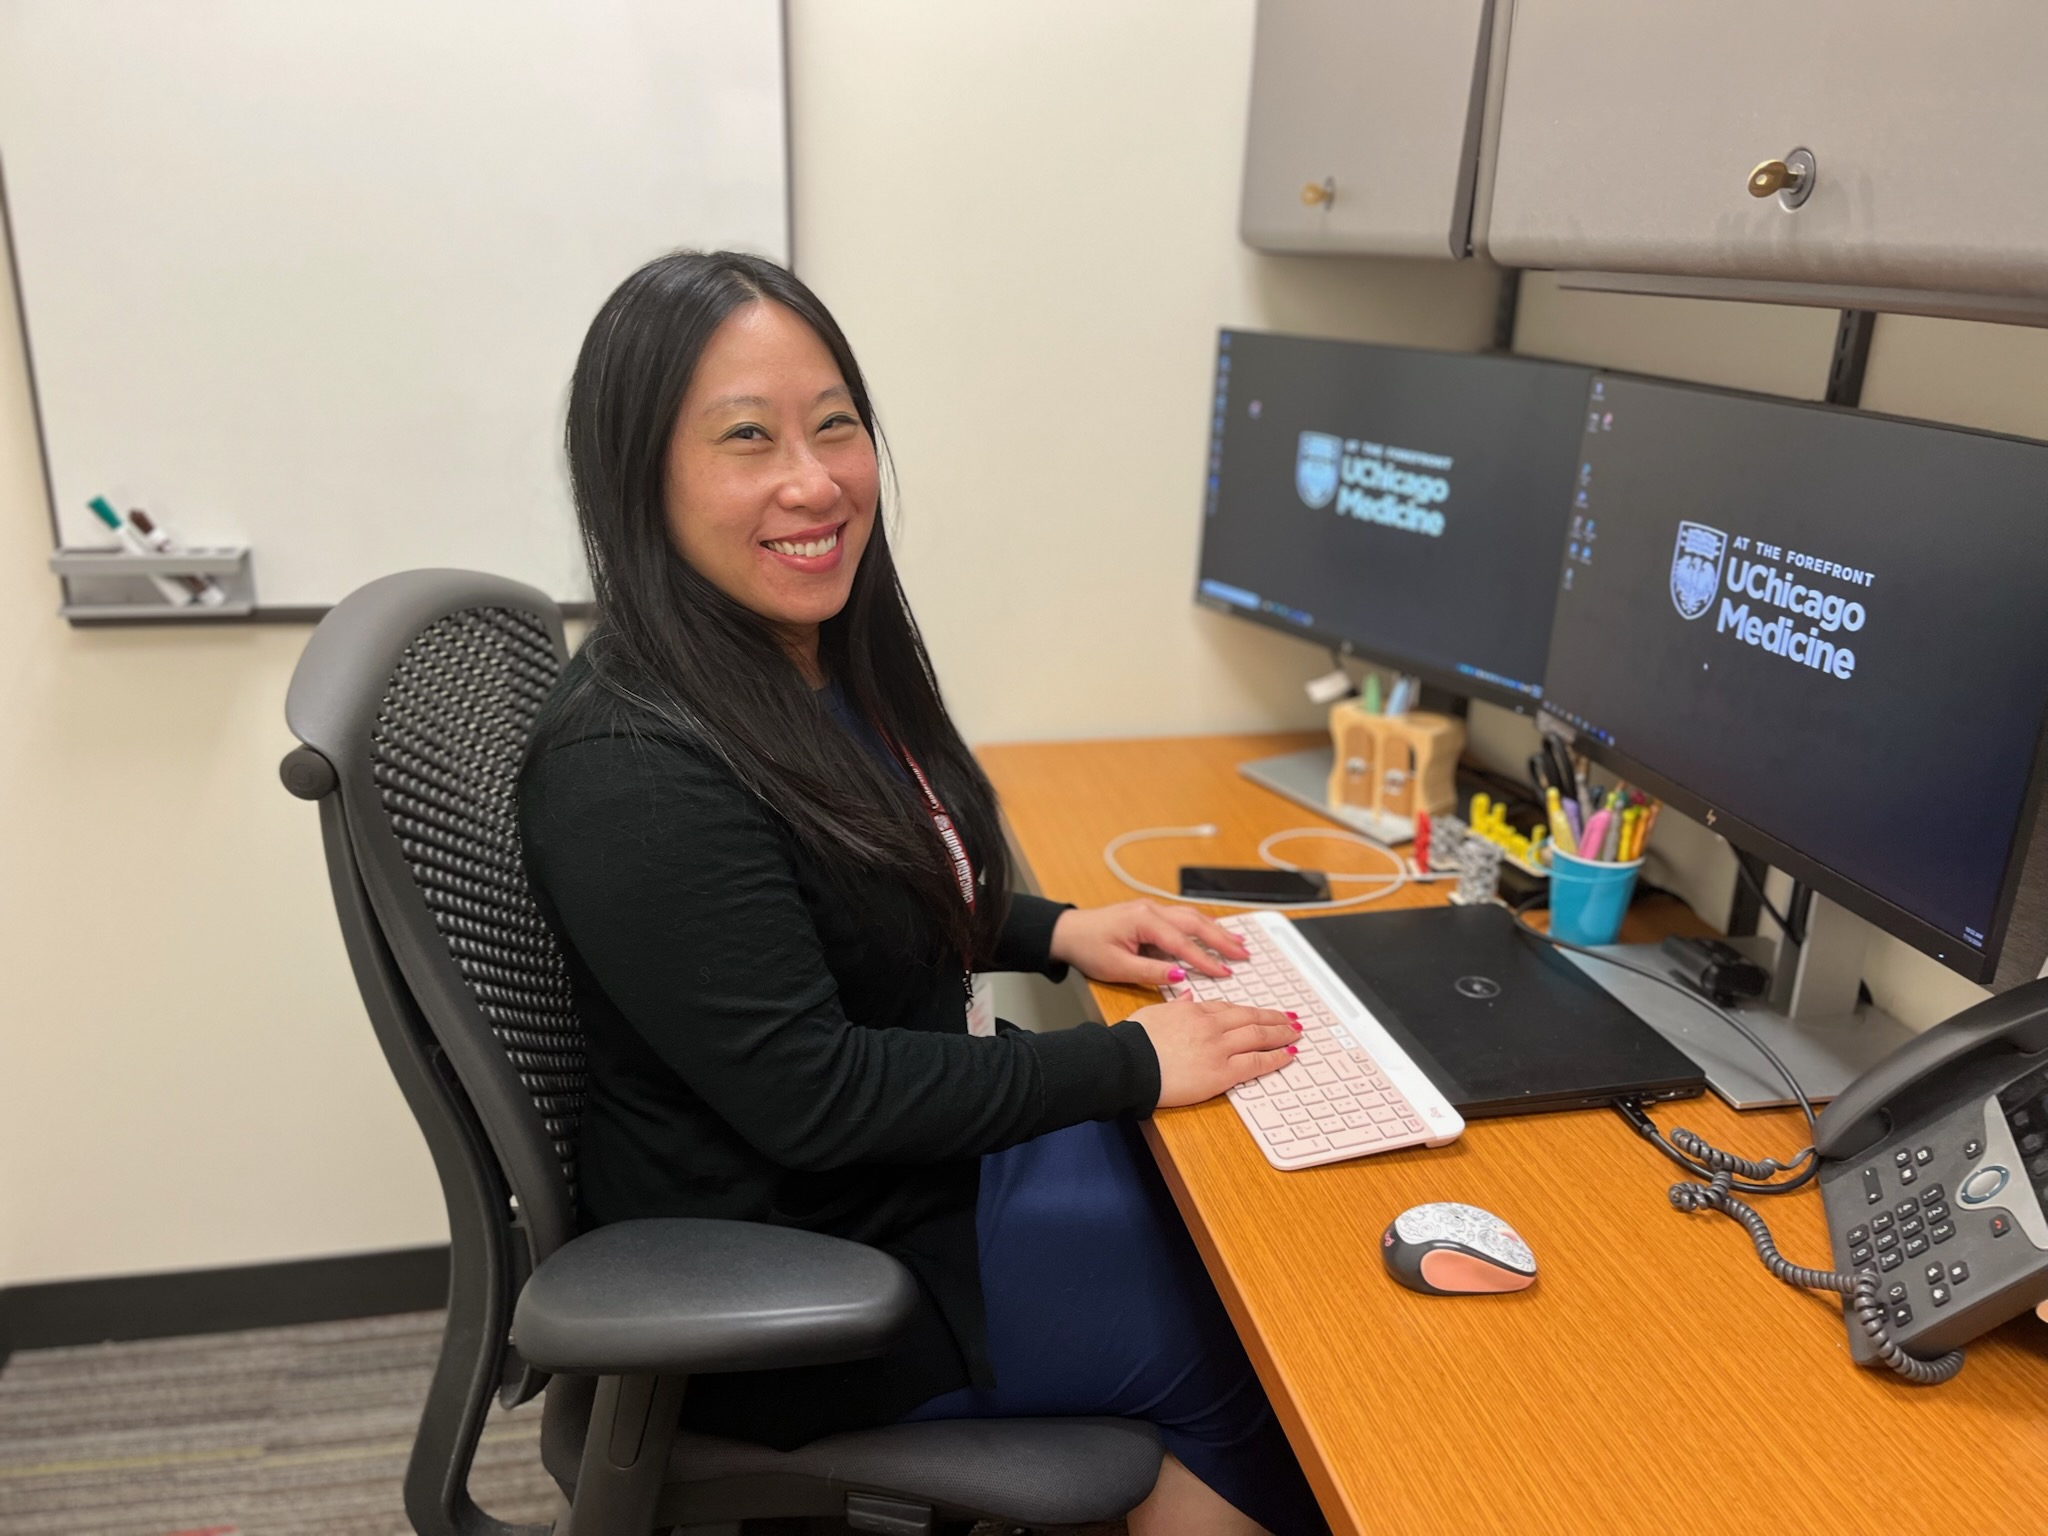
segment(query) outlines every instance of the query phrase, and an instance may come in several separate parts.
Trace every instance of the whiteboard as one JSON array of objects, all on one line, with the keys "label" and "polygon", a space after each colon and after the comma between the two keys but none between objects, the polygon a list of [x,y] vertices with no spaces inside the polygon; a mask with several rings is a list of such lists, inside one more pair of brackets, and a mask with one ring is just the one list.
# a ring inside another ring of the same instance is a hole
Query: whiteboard
[{"label": "whiteboard", "polygon": [[480,568],[530,582],[567,601],[589,596],[560,446],[568,382],[583,333],[608,292],[640,263],[675,247],[744,249],[787,263],[790,245],[782,7],[774,0],[0,0],[0,157],[60,544],[108,542],[86,505],[95,494],[148,510],[187,544],[249,544],[260,611],[327,606],[381,573],[432,564]]}]

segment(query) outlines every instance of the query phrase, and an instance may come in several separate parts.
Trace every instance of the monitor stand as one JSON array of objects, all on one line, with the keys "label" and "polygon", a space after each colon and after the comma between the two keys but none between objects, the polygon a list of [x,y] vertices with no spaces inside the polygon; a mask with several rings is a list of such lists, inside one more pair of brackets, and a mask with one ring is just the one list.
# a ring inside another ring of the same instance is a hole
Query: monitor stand
[{"label": "monitor stand", "polygon": [[1243,762],[1238,766],[1241,776],[1332,821],[1389,844],[1408,843],[1415,833],[1411,818],[1349,806],[1331,806],[1327,800],[1328,784],[1334,764],[1334,748],[1326,744],[1298,752]]},{"label": "monitor stand", "polygon": [[[1728,940],[1775,973],[1769,997],[1741,1002],[1728,1008],[1781,1058],[1815,1105],[1835,1097],[1853,1080],[1913,1038],[1915,1032],[1875,1006],[1857,999],[1869,927],[1816,893],[1808,909],[1805,945],[1749,937]],[[1738,1111],[1793,1104],[1787,1086],[1764,1057],[1706,1007],[1673,990],[1600,961],[1566,952],[1586,973],[1698,1063],[1716,1094]],[[1671,962],[1658,945],[1614,945],[1599,950],[1636,967],[1676,978]]]}]

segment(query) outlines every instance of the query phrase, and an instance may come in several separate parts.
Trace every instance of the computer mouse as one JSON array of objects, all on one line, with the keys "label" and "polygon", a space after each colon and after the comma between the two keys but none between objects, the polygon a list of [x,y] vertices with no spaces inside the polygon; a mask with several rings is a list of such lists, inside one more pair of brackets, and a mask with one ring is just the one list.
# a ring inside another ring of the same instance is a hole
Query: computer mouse
[{"label": "computer mouse", "polygon": [[1509,1292],[1533,1285],[1537,1271],[1535,1257],[1524,1240],[1502,1219],[1483,1209],[1461,1203],[1441,1202],[1415,1206],[1399,1214],[1382,1235],[1382,1257],[1390,1274],[1402,1285],[1425,1294],[1444,1295]]}]

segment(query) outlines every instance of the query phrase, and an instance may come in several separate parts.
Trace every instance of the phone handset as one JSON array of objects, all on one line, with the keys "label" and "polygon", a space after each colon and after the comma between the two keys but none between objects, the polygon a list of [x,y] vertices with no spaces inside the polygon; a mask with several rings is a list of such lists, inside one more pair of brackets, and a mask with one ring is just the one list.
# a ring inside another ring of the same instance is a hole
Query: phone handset
[{"label": "phone handset", "polygon": [[1861,1157],[1891,1133],[1893,1107],[1914,1088],[1978,1058],[2005,1052],[2032,1054],[2048,1051],[2048,987],[2028,985],[1991,998],[1927,1030],[1848,1085],[1821,1113],[1815,1125],[1815,1151],[1822,1159],[1839,1160]]}]

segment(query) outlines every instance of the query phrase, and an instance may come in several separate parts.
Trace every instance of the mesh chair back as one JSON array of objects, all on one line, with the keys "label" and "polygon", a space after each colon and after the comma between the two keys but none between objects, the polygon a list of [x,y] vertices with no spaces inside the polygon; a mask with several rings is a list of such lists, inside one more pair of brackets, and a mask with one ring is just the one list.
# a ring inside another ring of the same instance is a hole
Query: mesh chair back
[{"label": "mesh chair back", "polygon": [[573,1198],[577,1135],[585,1085],[584,1041],[561,948],[539,911],[523,867],[517,827],[517,775],[536,715],[562,667],[549,633],[537,615],[499,606],[455,612],[429,625],[405,648],[391,676],[369,744],[373,772],[389,822],[437,931],[540,1116]]},{"label": "mesh chair back", "polygon": [[534,1262],[572,1235],[576,1145],[585,1084],[584,1043],[562,950],[536,905],[521,859],[516,810],[517,775],[535,718],[565,659],[559,609],[534,588],[468,571],[416,571],[374,581],[339,604],[316,630],[294,676],[285,712],[295,734],[333,765],[353,856],[382,938],[488,1136],[520,1212]]}]

